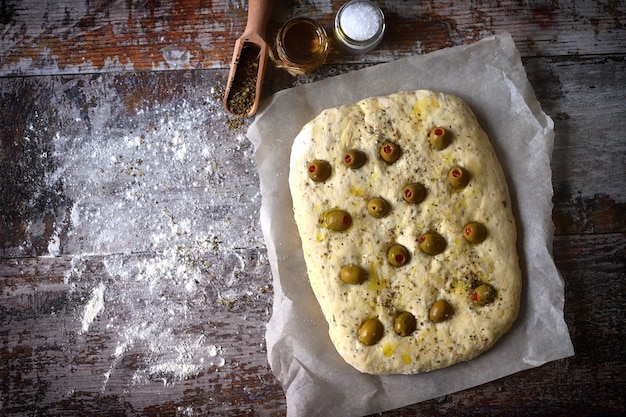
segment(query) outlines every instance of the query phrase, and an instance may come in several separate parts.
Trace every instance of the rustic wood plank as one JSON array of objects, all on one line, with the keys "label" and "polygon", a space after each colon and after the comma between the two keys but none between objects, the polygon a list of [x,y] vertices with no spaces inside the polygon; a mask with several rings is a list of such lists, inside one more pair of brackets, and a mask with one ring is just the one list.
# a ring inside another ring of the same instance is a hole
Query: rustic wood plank
[{"label": "rustic wood plank", "polygon": [[[161,211],[177,212],[176,203],[182,194],[214,220],[228,227],[229,207],[237,207],[238,198],[244,197],[251,202],[237,217],[256,246],[262,244],[259,228],[255,223],[255,214],[260,204],[251,146],[243,137],[245,124],[227,115],[221,107],[221,97],[226,75],[224,70],[123,74],[83,75],[75,77],[0,79],[0,134],[2,146],[0,157],[0,197],[2,214],[0,232],[3,256],[47,255],[52,238],[58,235],[60,250],[68,254],[101,250],[142,252],[151,247],[138,235],[127,235],[125,247],[120,242],[106,249],[106,244],[79,240],[81,226],[74,225],[74,236],[67,236],[73,210],[81,209],[84,216],[103,210],[140,210],[128,206],[132,197],[124,194],[130,192],[144,204],[161,204]],[[624,174],[626,146],[621,134],[626,128],[620,109],[626,101],[625,78],[626,62],[623,58],[591,57],[572,61],[553,58],[526,59],[529,77],[544,108],[555,120],[555,151],[553,155],[553,180],[555,191],[555,221],[558,233],[624,232]],[[165,152],[184,151],[183,144],[208,153],[196,161],[199,168],[210,171],[197,173],[182,169],[190,181],[174,184],[160,178],[165,172],[163,154],[147,149],[148,141]],[[317,74],[301,78],[279,77],[267,87],[274,90],[351,70],[353,66],[329,66]],[[76,184],[64,184],[64,175],[72,171],[73,159],[81,153],[94,164],[94,171],[74,172]],[[95,153],[113,151],[116,144],[134,155],[109,161],[108,157],[87,155],[89,150]],[[217,197],[214,203],[198,201],[207,189]],[[161,227],[173,227],[171,218],[160,216]],[[161,139],[162,135],[174,136],[182,143],[172,144]],[[105,189],[95,194],[85,186],[97,184]],[[603,151],[598,153],[598,136],[602,137]],[[230,154],[231,161],[221,157],[221,150]],[[120,227],[108,224],[109,235]],[[154,188],[149,194],[143,182]],[[595,106],[592,112],[580,107]],[[190,220],[199,221],[200,212]]]},{"label": "rustic wood plank", "polygon": [[[565,316],[576,352],[575,356],[526,371],[468,390],[392,412],[389,416],[437,415],[447,412],[456,415],[512,415],[539,416],[548,415],[571,416],[600,415],[621,416],[626,408],[622,392],[626,382],[624,375],[626,364],[622,356],[623,347],[626,342],[626,333],[620,323],[626,312],[626,237],[623,233],[596,236],[557,236],[554,243],[554,255],[556,263],[563,276],[566,287]],[[613,372],[617,369],[623,369],[618,373]]]},{"label": "rustic wood plank", "polygon": [[[157,285],[161,291],[152,292],[149,286],[134,283],[135,278],[112,274],[112,263],[121,262],[128,266],[134,263],[150,262],[154,254],[75,258],[32,258],[0,261],[0,322],[2,369],[0,380],[4,414],[11,415],[29,413],[35,406],[40,413],[66,413],[84,404],[90,412],[105,413],[116,411],[148,413],[184,410],[188,407],[209,410],[214,414],[241,415],[253,410],[284,408],[284,395],[268,367],[265,355],[264,324],[269,318],[272,298],[269,268],[264,251],[241,250],[230,253],[209,253],[197,262],[206,265],[193,291],[185,291],[172,282]],[[89,310],[101,284],[103,289],[101,305],[96,315],[90,316]],[[225,289],[236,296],[224,297]]]},{"label": "rustic wood plank", "polygon": [[[271,292],[261,289],[230,303],[220,302],[212,283],[230,269],[237,269],[239,259],[243,259],[242,276],[235,286],[244,294],[248,283],[268,282],[269,270],[263,249],[241,251],[221,265],[219,253],[206,253],[202,262],[217,266],[206,270],[196,292],[185,299],[189,307],[186,315],[177,317],[179,324],[171,340],[148,330],[143,332],[156,340],[142,339],[137,328],[133,344],[129,344],[132,329],[118,321],[125,319],[134,324],[126,303],[114,286],[130,284],[122,277],[110,277],[109,256],[82,257],[80,266],[72,257],[0,260],[1,356],[6,366],[0,376],[4,411],[10,415],[26,412],[35,405],[38,412],[63,414],[80,408],[95,413],[121,412],[145,415],[191,411],[197,413],[227,415],[281,415],[284,411],[284,398],[265,361],[264,328],[271,306]],[[625,410],[621,390],[626,382],[626,363],[621,355],[626,333],[619,321],[625,312],[626,235],[622,234],[582,236],[557,236],[554,247],[555,259],[566,283],[565,317],[573,338],[577,356],[527,371],[462,392],[383,414],[397,416],[451,412],[463,416],[517,412],[527,415],[584,415],[589,411],[604,415],[619,415]],[[99,281],[106,283],[105,305],[85,332],[83,327],[86,308]],[[181,371],[181,364],[192,365],[205,355],[201,371]],[[125,263],[153,255],[149,254],[123,255]],[[133,302],[144,300],[158,303],[158,298],[146,292]],[[172,343],[172,351],[154,347],[167,340]],[[593,395],[585,395],[590,380],[594,381]],[[213,357],[210,352],[213,343],[222,348]],[[154,312],[144,318],[147,323],[160,316]],[[162,300],[162,308],[173,305]],[[153,367],[168,362],[171,366]]]},{"label": "rustic wood plank", "polygon": [[626,97],[626,56],[590,56],[573,58],[528,58],[523,61],[530,81],[542,106],[555,122],[555,138],[552,165],[555,209],[553,215],[557,233],[605,233],[626,231],[626,188],[623,184],[623,179],[626,174],[626,140],[612,133],[626,130],[626,123],[623,113]]},{"label": "rustic wood plank", "polygon": [[[73,415],[79,413],[107,415],[285,415],[285,396],[267,364],[264,335],[272,304],[271,274],[258,222],[259,194],[251,144],[243,136],[249,120],[233,119],[222,110],[221,99],[232,45],[245,26],[246,1],[216,0],[45,2],[39,0],[5,0],[0,3],[0,159],[0,415]],[[622,113],[626,102],[625,7],[621,2],[581,1],[506,1],[412,2],[383,1],[390,27],[378,50],[359,58],[332,51],[327,66],[308,76],[294,77],[270,67],[264,94],[401,57],[472,42],[499,31],[511,31],[541,105],[555,121],[555,151],[553,157],[555,260],[565,282],[565,315],[577,355],[471,389],[380,415],[623,415],[626,366],[623,358],[626,267],[626,227],[624,219],[625,122]],[[307,2],[291,0],[277,3],[268,32],[293,16],[306,15],[319,19],[329,30],[333,15],[343,1]]]},{"label": "rustic wood plank", "polygon": [[[226,114],[222,107],[220,93],[224,84],[225,71],[207,71],[141,73],[130,76],[115,74],[71,77],[0,79],[0,135],[2,146],[0,157],[1,256],[27,256],[53,254],[140,252],[163,249],[164,244],[190,244],[189,239],[203,239],[198,244],[206,246],[226,244],[242,247],[263,245],[258,222],[260,199],[257,174],[254,168],[252,144],[246,140],[244,123]],[[160,235],[173,229],[178,235]],[[124,218],[123,222],[109,221]]]},{"label": "rustic wood plank", "polygon": [[[118,0],[45,2],[41,0],[4,0],[0,9],[0,76],[89,73],[94,72],[223,68],[229,65],[235,39],[243,32],[247,13],[247,2],[218,0],[207,2],[196,0],[176,0],[157,2],[133,2]],[[623,32],[626,13],[626,6],[618,2],[603,2],[596,0],[550,2],[488,1],[469,0],[452,2],[422,2],[388,1],[383,3],[388,28],[382,44],[374,53],[359,57],[346,55],[333,47],[328,63],[379,62],[475,41],[501,31],[511,32],[523,56],[548,56],[598,54],[623,54],[626,44]],[[318,20],[332,33],[332,18],[344,1],[336,0],[316,4],[291,0],[277,3],[268,30],[270,39],[278,27],[292,17],[305,15]]]}]

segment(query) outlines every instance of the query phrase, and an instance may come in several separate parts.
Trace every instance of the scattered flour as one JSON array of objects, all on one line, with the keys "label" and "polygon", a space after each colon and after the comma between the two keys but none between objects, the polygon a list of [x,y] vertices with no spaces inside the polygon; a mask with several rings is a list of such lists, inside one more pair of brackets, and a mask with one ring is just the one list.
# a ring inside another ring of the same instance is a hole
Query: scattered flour
[{"label": "scattered flour", "polygon": [[59,230],[57,229],[52,235],[50,240],[49,240],[47,248],[50,256],[59,256],[60,252],[60,243]]},{"label": "scattered flour", "polygon": [[91,324],[102,310],[104,307],[104,298],[105,286],[101,283],[93,290],[92,295],[90,299],[85,307],[84,312],[82,318],[82,332],[84,333],[88,331]]},{"label": "scattered flour", "polygon": [[169,67],[173,69],[181,69],[190,67],[190,61],[191,55],[189,51],[185,49],[180,49],[173,45],[169,45],[161,49],[161,51],[163,58]]},{"label": "scattered flour", "polygon": [[79,334],[88,334],[97,320],[98,332],[113,341],[109,354],[109,369],[103,374],[102,391],[116,378],[116,371],[125,358],[132,358],[135,369],[127,387],[159,381],[167,385],[225,366],[228,350],[210,322],[216,310],[226,311],[240,300],[262,291],[241,279],[247,264],[240,252],[240,248],[263,247],[262,236],[258,225],[260,198],[251,145],[242,133],[225,131],[226,122],[212,127],[216,114],[224,114],[218,99],[181,99],[139,110],[133,120],[116,120],[116,103],[99,106],[91,114],[75,116],[88,127],[83,135],[68,135],[58,131],[53,142],[58,168],[49,174],[49,183],[61,183],[69,203],[64,234],[56,233],[48,246],[51,256],[71,256],[72,264],[64,278],[71,292],[89,292],[81,311]]}]

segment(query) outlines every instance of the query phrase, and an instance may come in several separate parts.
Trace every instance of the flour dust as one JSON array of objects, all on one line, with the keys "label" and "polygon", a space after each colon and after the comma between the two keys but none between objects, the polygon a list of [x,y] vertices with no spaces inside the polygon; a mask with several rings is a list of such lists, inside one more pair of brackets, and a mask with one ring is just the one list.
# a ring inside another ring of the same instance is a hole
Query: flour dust
[{"label": "flour dust", "polygon": [[[73,264],[64,277],[71,290],[89,293],[80,309],[78,333],[87,335],[95,330],[116,345],[109,352],[109,370],[103,374],[102,390],[113,380],[123,360],[133,358],[134,372],[128,386],[160,381],[167,385],[225,366],[229,347],[208,324],[213,315],[266,290],[270,279],[262,249],[263,245],[258,219],[260,199],[252,146],[241,132],[227,128],[228,117],[217,100],[192,98],[172,99],[168,104],[137,111],[131,120],[120,120],[113,105],[101,104],[87,114],[76,114],[75,123],[88,122],[89,128],[84,135],[56,133],[53,143],[58,168],[46,178],[51,185],[61,183],[70,206],[64,224],[58,223],[48,245],[50,256],[70,256]],[[246,274],[267,273],[267,281],[256,283],[241,279]]]}]

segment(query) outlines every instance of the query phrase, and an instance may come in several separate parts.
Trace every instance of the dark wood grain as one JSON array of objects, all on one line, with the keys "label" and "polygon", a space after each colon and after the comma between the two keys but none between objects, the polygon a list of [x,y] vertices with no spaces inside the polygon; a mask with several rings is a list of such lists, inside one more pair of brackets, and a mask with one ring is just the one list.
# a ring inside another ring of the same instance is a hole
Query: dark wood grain
[{"label": "dark wood grain", "polygon": [[[110,379],[103,393],[99,383],[83,381],[82,388],[74,388],[84,378],[94,378],[108,369],[108,359],[116,344],[103,328],[97,328],[87,336],[71,331],[73,311],[77,310],[88,291],[72,292],[62,283],[70,262],[68,258],[27,258],[1,261],[3,328],[7,344],[0,352],[5,364],[3,386],[13,394],[4,398],[4,410],[8,415],[26,413],[35,393],[41,391],[48,394],[36,404],[42,413],[66,412],[79,405],[88,405],[93,412],[121,412],[144,415],[175,414],[180,406],[221,415],[280,415],[284,405],[281,391],[266,363],[262,345],[264,327],[271,302],[270,291],[242,305],[220,306],[208,314],[220,318],[209,325],[194,323],[180,331],[201,331],[207,335],[218,334],[224,345],[232,346],[224,367],[217,372],[211,368],[192,379],[174,384],[166,389],[158,389],[162,382],[157,380],[132,390],[133,396],[123,396],[123,390],[129,388],[133,368],[142,361],[137,357],[120,366],[119,373]],[[427,415],[449,412],[458,415],[521,413],[525,415],[589,415],[592,411],[601,415],[620,415],[624,410],[622,391],[624,385],[622,349],[626,333],[621,323],[626,311],[625,294],[626,240],[623,234],[578,237],[560,236],[555,239],[555,259],[566,283],[565,317],[572,336],[577,356],[555,362],[465,391],[389,413],[394,416]],[[87,259],[92,274],[88,280],[97,280],[102,271],[101,257]],[[251,252],[245,256],[256,263],[258,254]],[[208,256],[206,262],[217,261]]]},{"label": "dark wood grain", "polygon": [[[0,47],[0,75],[32,75],[119,71],[175,70],[189,68],[225,68],[230,61],[234,42],[244,30],[246,19],[246,2],[215,0],[209,2],[185,0],[135,2],[107,0],[92,2],[58,2],[52,5],[40,0],[4,0],[0,12],[0,21],[3,29]],[[619,2],[588,1],[535,1],[531,2],[505,1],[421,2],[399,1],[383,2],[388,28],[381,47],[367,56],[349,56],[332,49],[329,64],[356,62],[380,62],[418,53],[425,53],[446,47],[472,42],[501,31],[511,32],[523,56],[574,56],[590,54],[623,54],[626,45],[623,34],[625,8]],[[330,33],[334,15],[342,4],[340,0],[319,2],[277,1],[268,30],[269,39],[277,28],[293,16],[305,15],[319,20]]]},{"label": "dark wood grain", "polygon": [[[110,370],[119,335],[106,329],[107,313],[100,317],[88,334],[82,334],[76,318],[90,292],[92,283],[109,278],[101,256],[85,258],[85,266],[90,272],[78,290],[71,290],[64,282],[64,276],[72,267],[70,258],[28,258],[17,260],[2,260],[1,320],[3,345],[0,350],[4,370],[0,375],[4,414],[9,415],[28,415],[34,405],[41,414],[63,414],[87,407],[86,413],[112,413],[119,412],[144,415],[176,414],[187,407],[220,415],[246,415],[250,409],[260,413],[264,408],[279,410],[285,407],[283,393],[268,367],[264,351],[264,323],[269,319],[272,291],[261,291],[233,304],[207,303],[193,320],[183,321],[175,331],[181,334],[194,333],[225,346],[223,367],[207,365],[205,370],[189,380],[164,382],[168,374],[150,376],[150,381],[134,386],[136,370],[149,364],[147,340],[134,346],[115,367],[109,379],[103,375]],[[240,253],[246,261],[245,270],[250,271],[244,278],[257,280],[270,273],[266,265],[256,265],[265,254],[250,250]],[[200,291],[210,295],[216,288],[208,281]],[[224,262],[210,255],[202,260],[207,263]]]},{"label": "dark wood grain", "polygon": [[[0,8],[0,416],[43,415],[156,415],[283,416],[287,408],[283,391],[268,366],[264,336],[273,303],[271,273],[258,219],[260,200],[252,146],[243,136],[250,121],[230,117],[220,106],[232,45],[245,26],[246,1],[113,1],[56,2],[4,0]],[[381,62],[476,41],[499,31],[511,31],[540,104],[555,122],[555,147],[552,159],[555,238],[552,253],[565,284],[565,313],[576,355],[467,390],[388,412],[384,416],[447,415],[616,416],[625,414],[626,363],[624,359],[626,303],[626,205],[626,150],[624,110],[626,106],[626,6],[616,1],[471,1],[449,2],[382,1],[389,28],[379,48],[365,56],[347,56],[333,49],[326,66],[311,75],[294,77],[270,67],[266,80],[264,95]],[[269,35],[291,17],[306,15],[320,20],[329,31],[341,1],[288,1],[277,2],[269,27]],[[185,150],[187,159],[201,164],[176,183],[175,163],[162,178],[169,161]],[[147,273],[173,261],[186,272],[151,281]],[[97,213],[119,213],[133,224],[102,223]],[[130,154],[98,156],[96,151],[126,149]],[[108,241],[94,241],[93,228],[107,232]],[[152,161],[140,160],[150,146]],[[104,306],[90,315],[100,296]],[[140,222],[143,209],[152,225]],[[200,159],[190,152],[207,153]]]}]

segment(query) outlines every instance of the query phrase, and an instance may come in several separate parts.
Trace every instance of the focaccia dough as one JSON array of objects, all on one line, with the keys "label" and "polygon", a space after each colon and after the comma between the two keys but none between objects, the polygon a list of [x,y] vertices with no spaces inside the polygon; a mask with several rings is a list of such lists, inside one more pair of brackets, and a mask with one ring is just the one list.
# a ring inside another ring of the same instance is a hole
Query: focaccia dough
[{"label": "focaccia dough", "polygon": [[[295,139],[291,154],[289,182],[293,200],[295,218],[301,238],[310,284],[328,324],[330,338],[342,358],[361,372],[378,374],[426,372],[471,359],[490,348],[511,326],[518,314],[521,286],[521,275],[516,247],[516,228],[505,176],[490,142],[469,107],[458,97],[425,90],[419,90],[366,99],[354,104],[325,110],[302,129]],[[359,337],[360,326],[373,317],[382,325],[382,336],[365,344]],[[444,241],[443,252],[432,255],[420,250],[420,240],[426,233],[436,233]],[[414,316],[416,328],[407,335],[400,335],[393,329],[396,318],[402,311]],[[427,192],[421,203],[408,203],[403,197],[404,186],[415,182],[422,184]],[[488,233],[481,243],[471,243],[464,236],[466,225],[474,222],[482,224]],[[357,266],[366,274],[362,283],[345,283],[340,276],[341,268],[348,265]],[[313,160],[327,161],[330,175],[326,180],[312,180],[308,173]],[[467,185],[459,188],[452,187],[447,176],[452,167],[462,167],[470,177]],[[368,213],[368,201],[380,197],[388,203],[389,213],[380,219]],[[451,311],[443,321],[435,322],[429,317],[429,310],[440,299],[450,305]],[[344,162],[345,153],[353,148],[362,151],[366,160],[361,168],[350,168]],[[394,267],[387,257],[391,245],[402,245],[407,251],[404,265]],[[428,138],[434,128],[446,130],[450,144],[437,150]],[[329,212],[334,210],[350,215],[345,220],[346,230],[331,230]],[[386,142],[400,148],[399,158],[394,162],[386,162],[379,153]],[[486,283],[496,296],[482,305],[475,289]]]}]

